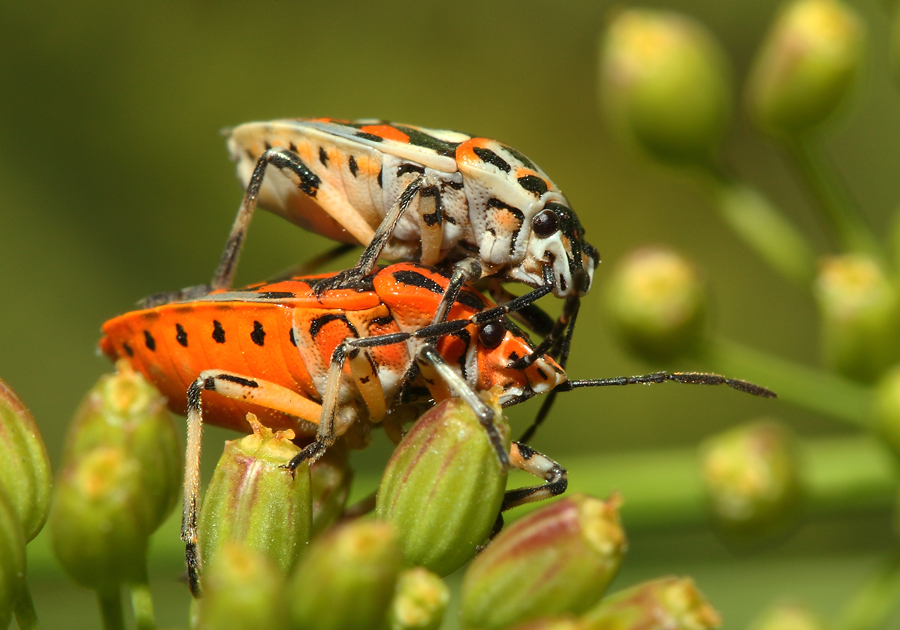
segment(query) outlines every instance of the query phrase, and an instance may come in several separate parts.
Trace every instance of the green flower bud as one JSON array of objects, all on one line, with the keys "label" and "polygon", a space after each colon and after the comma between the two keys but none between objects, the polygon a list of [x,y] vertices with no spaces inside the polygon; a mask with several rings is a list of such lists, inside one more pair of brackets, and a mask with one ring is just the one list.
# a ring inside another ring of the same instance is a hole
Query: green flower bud
[{"label": "green flower bud", "polygon": [[608,317],[629,350],[650,361],[667,361],[696,348],[703,339],[707,307],[705,279],[698,268],[686,259],[668,248],[648,246],[632,251],[615,267],[606,293]]},{"label": "green flower bud", "polygon": [[586,626],[584,622],[572,616],[557,616],[555,617],[547,617],[525,623],[514,627],[514,630],[586,630]]},{"label": "green flower bud", "polygon": [[826,626],[812,611],[802,605],[790,603],[783,603],[772,607],[751,625],[751,630],[825,630]]},{"label": "green flower bud", "polygon": [[[507,472],[501,465],[487,433],[470,407],[459,398],[451,398],[432,408],[415,423],[395,450],[386,468],[377,494],[376,516],[393,524],[405,557],[410,563],[422,566],[443,576],[452,573],[473,557],[477,547],[485,542],[490,534],[500,510],[506,485]],[[509,428],[500,408],[496,406],[497,428],[503,437],[505,449],[509,447]]]},{"label": "green flower bud", "polygon": [[274,433],[262,425],[251,413],[247,418],[255,433],[237,440],[227,442],[203,500],[198,527],[198,546],[204,563],[211,563],[223,545],[231,540],[237,540],[249,549],[262,552],[286,575],[309,542],[311,529],[311,499],[309,465],[305,462],[292,472],[284,466],[301,450],[291,442],[293,431]]},{"label": "green flower bud", "polygon": [[48,521],[53,549],[59,562],[75,581],[89,588],[107,592],[122,583],[141,581],[146,571],[146,554],[153,517],[152,508],[146,498],[146,487],[139,462],[119,445],[90,450],[64,468],[59,475]]},{"label": "green flower bud", "polygon": [[26,541],[32,540],[42,528],[47,518],[50,502],[50,491],[52,483],[51,467],[45,445],[40,432],[32,416],[21,399],[0,379],[0,495],[4,496],[21,524]]},{"label": "green flower bud", "polygon": [[772,133],[798,134],[817,126],[831,116],[848,93],[861,69],[863,60],[864,26],[862,21],[849,6],[836,0],[798,0],[784,7],[771,28],[755,59],[747,84],[746,96],[749,109],[761,127]]},{"label": "green flower bud", "polygon": [[690,578],[667,577],[642,583],[608,596],[597,606],[582,617],[585,630],[706,630],[716,628],[721,624],[720,617],[697,589]]},{"label": "green flower bud", "polygon": [[464,577],[461,594],[462,627],[496,630],[543,617],[567,613],[580,614],[598,602],[617,571],[626,547],[625,535],[619,520],[618,509],[620,501],[616,496],[605,502],[588,496],[576,494],[559,500],[518,520],[504,530],[471,564]]},{"label": "green flower bud", "polygon": [[600,48],[600,74],[601,97],[611,126],[628,143],[634,145],[656,159],[674,163],[708,162],[716,153],[732,114],[731,75],[725,55],[718,44],[704,26],[689,17],[672,12],[642,9],[633,9],[620,12],[610,25]]},{"label": "green flower bud", "polygon": [[312,505],[312,525],[311,538],[315,538],[332,526],[342,516],[349,493],[352,477],[347,448],[343,440],[339,440],[320,458],[310,466]]},{"label": "green flower bud", "polygon": [[288,586],[288,598],[293,628],[305,630],[367,630],[380,627],[384,622],[393,597],[402,562],[402,557],[390,524],[367,521],[356,521],[331,530],[315,541],[295,569]]},{"label": "green flower bud", "polygon": [[416,567],[402,572],[397,583],[396,592],[388,612],[387,623],[388,630],[437,630],[441,626],[450,598],[449,589],[439,576],[421,567]]},{"label": "green flower bud", "polygon": [[866,256],[854,253],[830,258],[822,263],[814,288],[821,319],[821,339],[824,362],[828,367],[849,378],[865,382],[872,382],[887,368],[900,359],[900,340],[898,336],[898,298],[896,290],[878,264]]},{"label": "green flower bud", "polygon": [[873,407],[874,413],[875,428],[897,457],[900,457],[900,366],[893,366],[878,382],[875,392],[875,399]]},{"label": "green flower bud", "polygon": [[234,540],[225,542],[212,562],[207,565],[204,571],[204,596],[197,601],[197,617],[196,630],[245,630],[271,629],[283,627],[287,616],[287,603],[284,595],[285,579],[282,571],[265,555]]},{"label": "green flower bud", "polygon": [[13,506],[0,493],[0,628],[6,628],[10,625],[13,612],[25,585],[26,556],[25,551],[26,542],[22,529],[19,516]]},{"label": "green flower bud", "polygon": [[798,450],[795,437],[784,425],[770,421],[759,421],[734,428],[708,439],[701,446],[702,474],[714,521],[727,533],[744,536],[763,536],[778,532],[795,518],[801,503],[802,491]]},{"label": "green flower bud", "polygon": [[150,525],[151,531],[155,530],[171,512],[181,494],[181,449],[171,416],[166,407],[166,399],[139,373],[120,361],[116,374],[103,376],[87,394],[75,416],[67,437],[64,455],[64,465],[69,464],[99,448],[121,447],[124,453],[136,461],[144,487],[144,498],[151,512]]}]

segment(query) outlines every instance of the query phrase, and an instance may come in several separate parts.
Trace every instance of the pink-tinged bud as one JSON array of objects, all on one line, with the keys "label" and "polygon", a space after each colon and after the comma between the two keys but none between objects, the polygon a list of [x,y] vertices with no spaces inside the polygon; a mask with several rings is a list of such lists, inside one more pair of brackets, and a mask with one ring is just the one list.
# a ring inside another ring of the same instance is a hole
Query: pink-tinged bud
[{"label": "pink-tinged bud", "polygon": [[626,540],[618,515],[619,499],[616,495],[607,501],[578,494],[562,498],[520,519],[502,531],[486,549],[476,557],[466,572],[461,590],[461,619],[464,627],[485,630],[498,630],[543,617],[564,614],[578,615],[597,603],[616,574],[626,547]]},{"label": "pink-tinged bud", "polygon": [[403,558],[390,525],[371,521],[356,521],[332,529],[314,542],[297,565],[289,582],[287,594],[290,610],[291,627],[297,630],[366,630],[383,627],[393,597]]},{"label": "pink-tinged bud", "polygon": [[615,267],[607,292],[607,314],[620,337],[632,352],[651,361],[670,360],[697,347],[702,340],[705,329],[707,302],[705,278],[698,268],[684,257],[668,248],[648,246],[632,251]]},{"label": "pink-tinged bud", "polygon": [[667,577],[642,583],[612,594],[583,616],[584,630],[709,630],[720,627],[721,620],[718,614],[699,592],[690,578]]},{"label": "pink-tinged bud", "polygon": [[[485,543],[497,519],[506,487],[507,472],[502,465],[485,429],[469,405],[458,398],[451,398],[432,408],[417,421],[396,448],[384,472],[377,496],[376,515],[394,526],[402,550],[408,562],[427,568],[442,576],[450,574],[473,557],[478,546]],[[509,428],[500,408],[496,407],[496,427],[509,450]]]},{"label": "pink-tinged bud", "polygon": [[450,598],[450,593],[448,588],[438,575],[420,567],[415,567],[401,573],[397,583],[396,591],[389,610],[387,626],[389,630],[438,630],[441,626]]},{"label": "pink-tinged bud", "polygon": [[267,630],[284,627],[287,616],[287,604],[285,596],[285,579],[282,571],[265,554],[249,548],[235,540],[229,540],[221,548],[213,561],[207,565],[204,571],[204,596],[196,601],[197,619],[195,630]]},{"label": "pink-tinged bud", "polygon": [[797,134],[817,126],[829,118],[848,95],[863,64],[864,24],[853,8],[838,0],[798,0],[783,7],[758,53],[747,84],[747,102],[752,114],[763,128],[771,132],[783,134]]},{"label": "pink-tinged bud", "polygon": [[734,428],[705,441],[701,448],[703,477],[714,520],[726,533],[750,537],[764,536],[779,532],[796,519],[802,500],[801,466],[795,437],[785,425],[769,421],[761,421]]},{"label": "pink-tinged bud", "polygon": [[52,477],[51,467],[45,445],[40,432],[32,416],[21,399],[0,379],[0,495],[4,496],[20,523],[26,542],[32,540],[43,527],[49,511]]},{"label": "pink-tinged bud", "polygon": [[304,462],[292,472],[285,467],[300,450],[292,441],[293,431],[274,433],[259,423],[255,416],[248,414],[248,420],[253,427],[254,433],[238,440],[227,442],[203,500],[198,527],[199,550],[204,563],[212,562],[220,550],[228,541],[235,540],[251,550],[262,552],[286,575],[309,542],[311,529],[311,499],[309,465]]}]

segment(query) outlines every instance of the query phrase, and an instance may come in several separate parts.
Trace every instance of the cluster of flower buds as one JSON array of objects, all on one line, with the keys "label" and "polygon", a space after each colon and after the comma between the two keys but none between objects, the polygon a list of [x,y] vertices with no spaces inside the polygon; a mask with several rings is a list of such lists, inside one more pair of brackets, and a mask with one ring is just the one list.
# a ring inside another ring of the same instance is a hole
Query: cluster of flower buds
[{"label": "cluster of flower buds", "polygon": [[32,416],[20,398],[0,379],[0,628],[6,628],[15,614],[21,627],[27,627],[22,616],[30,611],[30,599],[25,582],[25,547],[41,530],[47,518],[50,503],[51,471],[48,455],[41,435]]},{"label": "cluster of flower buds", "polygon": [[146,554],[150,535],[170,513],[181,493],[180,450],[174,425],[160,393],[139,374],[121,365],[117,374],[105,376],[90,390],[77,413],[67,437],[62,468],[58,475],[49,520],[53,549],[61,565],[79,583],[111,598],[123,584],[140,584],[146,582]]}]

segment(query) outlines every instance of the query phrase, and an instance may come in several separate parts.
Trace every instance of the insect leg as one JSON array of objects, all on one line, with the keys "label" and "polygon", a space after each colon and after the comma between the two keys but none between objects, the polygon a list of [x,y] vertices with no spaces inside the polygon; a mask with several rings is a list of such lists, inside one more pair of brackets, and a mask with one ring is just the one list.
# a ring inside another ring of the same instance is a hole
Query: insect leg
[{"label": "insect leg", "polygon": [[311,422],[319,422],[322,407],[291,390],[263,380],[250,378],[229,372],[216,370],[204,370],[187,391],[187,423],[188,427],[181,537],[186,546],[186,557],[190,589],[195,598],[200,596],[199,576],[201,567],[201,559],[197,545],[197,516],[199,508],[200,474],[200,458],[202,427],[201,391],[214,391],[227,397],[257,404],[270,409],[281,411]]},{"label": "insect leg", "polygon": [[352,285],[373,272],[383,250],[390,238],[397,223],[410,204],[420,192],[423,184],[424,178],[420,175],[407,186],[387,213],[362,254],[356,266],[333,277],[319,282],[313,287],[318,295],[327,290]]},{"label": "insect leg", "polygon": [[510,461],[512,466],[543,479],[546,483],[541,485],[506,491],[502,505],[501,512],[524,504],[542,500],[565,493],[568,484],[567,472],[560,464],[526,445],[513,440],[510,451]]},{"label": "insect leg", "polygon": [[[532,304],[514,313],[513,316],[518,322],[541,337],[545,337],[550,334],[556,321],[536,304]],[[507,303],[516,297],[516,296],[507,290],[498,279],[493,279],[489,286],[489,291],[492,298],[499,304]]]},{"label": "insect leg", "polygon": [[481,398],[475,390],[458,374],[443,359],[432,344],[424,344],[419,350],[416,358],[421,366],[431,366],[441,378],[457,396],[463,399],[473,410],[486,430],[492,445],[496,451],[501,465],[505,467],[509,466],[510,458],[503,445],[502,440],[495,424],[495,410]]},{"label": "insect leg", "polygon": [[[212,289],[230,289],[238,260],[247,231],[258,201],[258,196],[264,180],[267,166],[271,164],[300,189],[311,196],[315,195],[320,178],[307,167],[297,155],[286,149],[276,147],[266,150],[259,159],[247,185],[244,195],[218,266],[214,274],[211,284]],[[368,243],[372,234],[372,229],[363,219],[353,213],[334,218],[361,243]]]}]

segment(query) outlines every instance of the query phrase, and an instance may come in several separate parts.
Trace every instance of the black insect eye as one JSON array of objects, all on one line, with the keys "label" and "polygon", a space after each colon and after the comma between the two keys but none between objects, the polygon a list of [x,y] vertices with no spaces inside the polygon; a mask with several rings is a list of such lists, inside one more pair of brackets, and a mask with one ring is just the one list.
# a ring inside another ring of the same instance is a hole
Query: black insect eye
[{"label": "black insect eye", "polygon": [[479,340],[482,346],[488,349],[492,349],[498,347],[504,338],[506,331],[502,323],[498,322],[489,322],[482,326],[479,332]]},{"label": "black insect eye", "polygon": [[536,215],[532,221],[532,229],[537,236],[544,238],[549,236],[557,231],[558,225],[558,217],[554,211],[546,209]]}]

